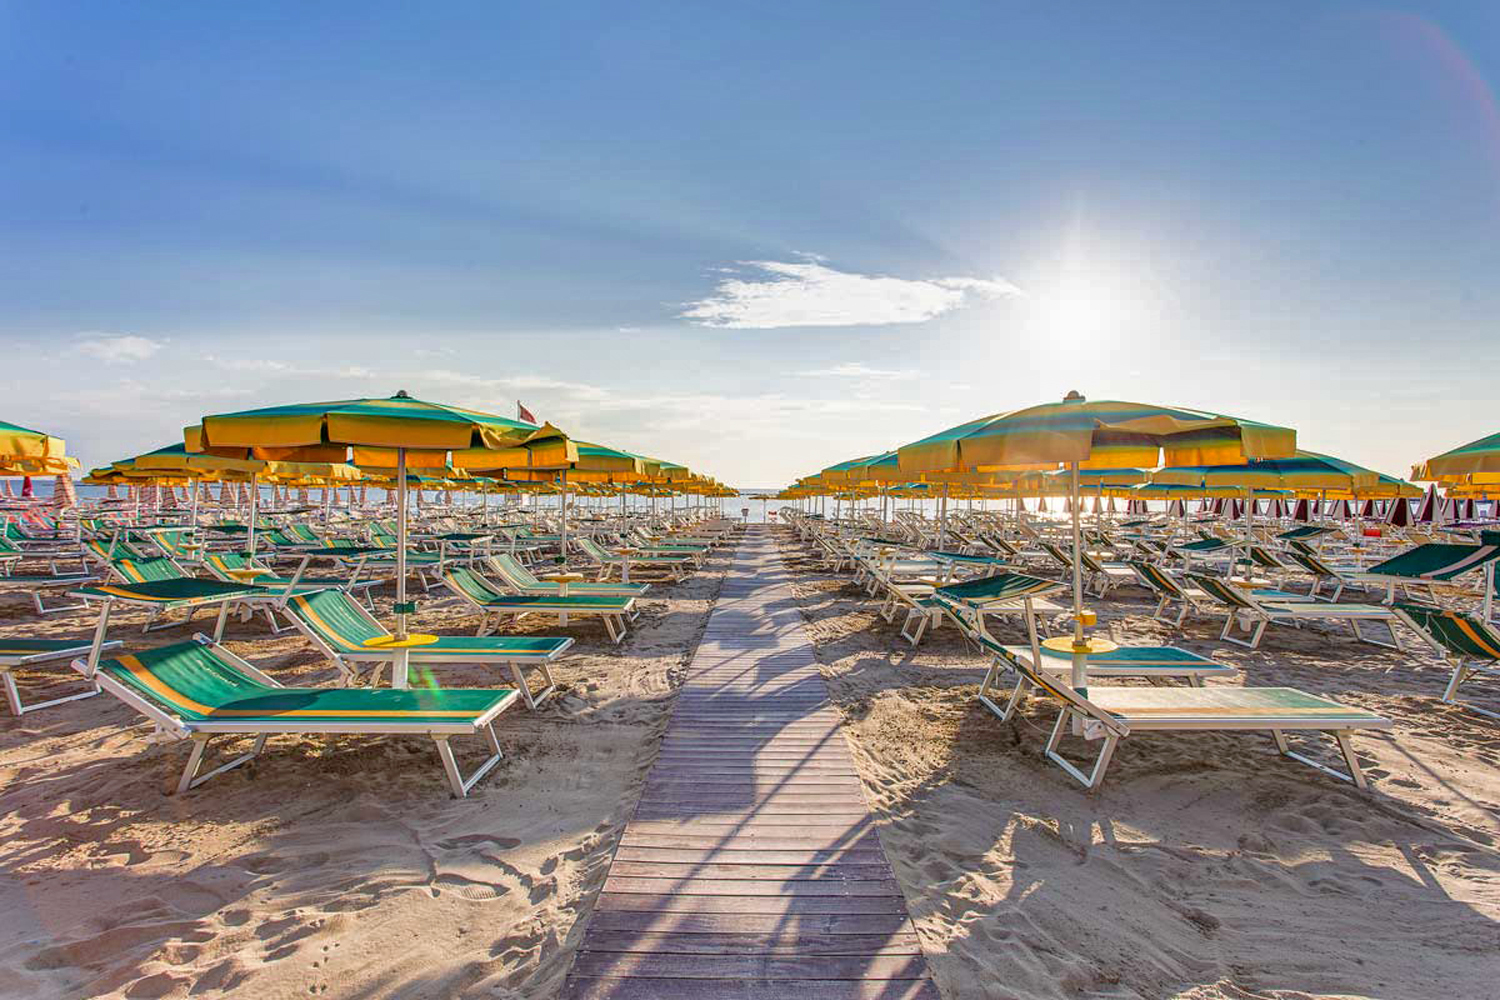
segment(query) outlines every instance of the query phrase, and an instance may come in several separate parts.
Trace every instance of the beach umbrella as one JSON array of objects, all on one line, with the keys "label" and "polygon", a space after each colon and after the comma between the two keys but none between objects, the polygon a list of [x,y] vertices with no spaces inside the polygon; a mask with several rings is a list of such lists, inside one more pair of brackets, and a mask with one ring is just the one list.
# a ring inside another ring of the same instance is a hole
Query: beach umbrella
[{"label": "beach umbrella", "polygon": [[549,425],[540,426],[476,411],[414,399],[402,390],[392,397],[297,404],[207,416],[198,425],[184,429],[184,442],[189,451],[206,453],[251,451],[250,456],[267,460],[342,463],[352,458],[354,465],[393,466],[397,469],[397,585],[395,642],[407,642],[407,619],[416,606],[407,600],[407,492],[405,478],[409,465],[421,468],[444,467],[452,456],[502,451],[546,440],[556,449],[567,452],[567,437]]},{"label": "beach umbrella", "polygon": [[[1078,499],[1078,471],[1085,469],[1237,464],[1252,459],[1288,458],[1295,453],[1295,431],[1209,412],[1118,401],[1090,401],[1073,391],[1062,401],[978,418],[898,448],[898,460],[902,470],[918,474],[944,470],[1052,470],[1066,467],[1072,475],[1071,499]],[[1087,638],[1080,559],[1081,532],[1075,503],[1072,525],[1073,561],[1073,687],[1085,689],[1086,658],[1091,646]]]},{"label": "beach umbrella", "polygon": [[1417,523],[1432,523],[1438,515],[1438,508],[1440,499],[1435,485],[1429,487],[1420,504],[1416,517]]},{"label": "beach umbrella", "polygon": [[1295,504],[1292,515],[1292,520],[1299,522],[1306,523],[1311,521],[1311,502],[1306,498],[1299,498]]},{"label": "beach umbrella", "polygon": [[1411,478],[1418,481],[1430,481],[1458,485],[1500,485],[1500,432],[1469,443],[1429,459],[1413,469]]},{"label": "beach umbrella", "polygon": [[[1412,523],[1412,514],[1410,504],[1404,499],[1398,498],[1393,500],[1384,522],[1394,527],[1409,527]],[[1347,504],[1347,500],[1339,502]]]}]

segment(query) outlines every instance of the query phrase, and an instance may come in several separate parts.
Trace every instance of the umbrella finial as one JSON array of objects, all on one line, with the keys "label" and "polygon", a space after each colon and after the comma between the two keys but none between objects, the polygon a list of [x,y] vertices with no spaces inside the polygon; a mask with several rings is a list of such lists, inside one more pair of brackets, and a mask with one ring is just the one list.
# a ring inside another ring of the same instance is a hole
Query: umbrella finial
[{"label": "umbrella finial", "polygon": [[402,389],[397,392],[392,398],[405,399],[409,399],[411,398],[409,394],[406,390]]},{"label": "umbrella finial", "polygon": [[1070,390],[1064,398],[1064,402],[1076,401],[1081,402],[1085,401],[1085,397],[1076,390]]}]

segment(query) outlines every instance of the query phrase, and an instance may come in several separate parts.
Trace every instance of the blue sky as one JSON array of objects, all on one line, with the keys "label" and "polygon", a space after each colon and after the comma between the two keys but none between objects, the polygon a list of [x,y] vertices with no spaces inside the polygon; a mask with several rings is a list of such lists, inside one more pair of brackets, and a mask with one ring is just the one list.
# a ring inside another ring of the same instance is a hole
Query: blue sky
[{"label": "blue sky", "polygon": [[1082,392],[1089,396],[1196,406],[1298,427],[1301,443],[1391,472],[1496,429],[1494,374],[1500,358],[1500,3],[1297,3],[439,4],[136,5],[0,3],[0,377],[4,419],[61,433],[87,464],[158,447],[204,413],[312,399],[411,393],[511,414],[515,399],[578,436],[674,459],[739,485],[767,486],[985,414]]}]

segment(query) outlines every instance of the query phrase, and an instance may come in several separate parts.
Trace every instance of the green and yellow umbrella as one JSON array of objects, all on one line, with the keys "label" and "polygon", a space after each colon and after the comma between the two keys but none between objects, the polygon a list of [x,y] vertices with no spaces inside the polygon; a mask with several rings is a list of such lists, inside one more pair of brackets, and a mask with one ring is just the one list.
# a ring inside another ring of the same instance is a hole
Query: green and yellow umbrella
[{"label": "green and yellow umbrella", "polygon": [[[898,448],[900,469],[914,475],[953,470],[995,471],[1002,470],[1108,469],[1243,463],[1248,460],[1291,457],[1296,449],[1296,433],[1291,429],[1200,410],[1117,401],[1089,401],[1074,391],[1061,401],[983,417]],[[1085,661],[1090,645],[1086,637],[1079,555],[1082,546],[1078,515],[1078,491],[1076,474],[1072,481],[1074,591],[1073,685],[1081,690],[1085,687]]]},{"label": "green and yellow umbrella", "polygon": [[1500,486],[1500,432],[1477,440],[1434,457],[1413,468],[1411,478],[1418,481],[1428,481],[1467,487]]},{"label": "green and yellow umbrella", "polygon": [[567,452],[565,435],[549,425],[540,426],[473,410],[414,399],[403,391],[384,399],[362,399],[287,405],[203,417],[198,425],[184,429],[184,442],[189,451],[273,460],[343,463],[352,459],[355,465],[391,466],[397,469],[398,542],[397,559],[396,641],[405,642],[407,617],[416,608],[406,598],[407,467],[445,467],[454,455],[460,456],[457,466],[480,452],[503,451],[546,442]]},{"label": "green and yellow umbrella", "polygon": [[59,438],[0,420],[0,476],[66,475],[80,463],[66,454],[65,442]]}]

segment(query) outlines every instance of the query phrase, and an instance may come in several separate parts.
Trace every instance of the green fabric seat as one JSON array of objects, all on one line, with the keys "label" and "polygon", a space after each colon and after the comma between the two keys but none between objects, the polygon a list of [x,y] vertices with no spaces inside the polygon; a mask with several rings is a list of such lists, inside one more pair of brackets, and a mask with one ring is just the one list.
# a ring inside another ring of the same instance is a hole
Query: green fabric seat
[{"label": "green fabric seat", "polygon": [[1057,592],[1066,589],[1066,585],[1061,582],[1018,573],[1002,573],[943,586],[934,590],[934,597],[944,601],[978,604],[1011,600]]},{"label": "green fabric seat", "polygon": [[1363,571],[1365,575],[1412,578],[1430,581],[1447,581],[1466,573],[1484,568],[1486,564],[1500,558],[1500,544],[1467,545],[1446,543],[1427,543],[1367,568]]},{"label": "green fabric seat", "polygon": [[77,595],[101,599],[115,598],[142,604],[159,604],[182,605],[196,603],[212,603],[240,597],[254,597],[265,593],[264,588],[213,580],[180,577],[169,579],[156,579],[139,582],[108,584],[78,588]]},{"label": "green fabric seat", "polygon": [[[515,557],[507,553],[501,553],[489,557],[486,561],[497,577],[515,590],[554,593],[559,589],[559,584],[539,579]],[[641,595],[649,588],[648,584],[602,583],[594,582],[574,582],[569,584],[569,594],[592,594]]]},{"label": "green fabric seat", "polygon": [[[104,660],[83,669],[85,676],[153,721],[161,734],[192,742],[193,747],[177,787],[179,794],[259,756],[268,736],[280,733],[326,734],[423,735],[433,739],[453,796],[462,797],[501,760],[501,748],[493,727],[494,720],[519,694],[514,689],[397,689],[285,687],[220,646],[194,640]],[[201,774],[209,741],[219,735],[254,735],[252,750]],[[461,774],[449,742],[454,736],[484,735],[492,752],[467,778]]]},{"label": "green fabric seat", "polygon": [[186,642],[101,662],[98,670],[131,688],[138,695],[185,721],[229,720],[249,724],[287,721],[348,723],[357,718],[392,721],[415,726],[450,723],[456,718],[476,718],[514,694],[509,689],[437,689],[289,688],[269,686],[254,680],[217,655],[212,648],[195,642]]}]

